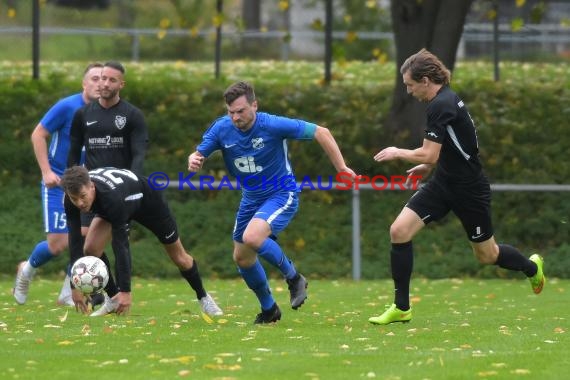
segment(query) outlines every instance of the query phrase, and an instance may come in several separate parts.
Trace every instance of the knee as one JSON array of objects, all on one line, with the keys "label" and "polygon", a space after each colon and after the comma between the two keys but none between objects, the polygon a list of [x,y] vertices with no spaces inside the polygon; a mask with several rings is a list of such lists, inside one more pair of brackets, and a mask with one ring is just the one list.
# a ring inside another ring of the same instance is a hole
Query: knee
[{"label": "knee", "polygon": [[407,228],[401,224],[396,222],[394,222],[390,227],[390,238],[392,242],[397,243],[401,243],[406,242],[411,240],[411,237]]},{"label": "knee", "polygon": [[239,254],[238,252],[234,251],[233,256],[233,260],[236,265],[241,268],[246,267],[246,261],[244,257],[240,255]]},{"label": "knee", "polygon": [[101,257],[103,252],[98,249],[97,246],[91,244],[87,242],[84,245],[83,249],[85,257],[86,256],[92,256]]},{"label": "knee", "polygon": [[48,236],[47,243],[48,241],[48,248],[51,254],[55,256],[59,256],[59,254],[63,252],[67,247],[67,235],[63,235],[59,236],[55,237]]},{"label": "knee", "polygon": [[57,256],[61,254],[67,247],[67,240],[61,240],[49,241],[48,239],[48,248],[51,254],[55,256]]},{"label": "knee", "polygon": [[263,243],[264,238],[266,237],[262,237],[257,233],[253,231],[246,230],[243,235],[243,244],[254,250],[256,250],[260,248]]},{"label": "knee", "polygon": [[236,265],[240,268],[248,268],[252,266],[255,262],[257,258],[256,255],[247,255],[242,252],[240,252],[236,250],[233,254],[233,260]]}]

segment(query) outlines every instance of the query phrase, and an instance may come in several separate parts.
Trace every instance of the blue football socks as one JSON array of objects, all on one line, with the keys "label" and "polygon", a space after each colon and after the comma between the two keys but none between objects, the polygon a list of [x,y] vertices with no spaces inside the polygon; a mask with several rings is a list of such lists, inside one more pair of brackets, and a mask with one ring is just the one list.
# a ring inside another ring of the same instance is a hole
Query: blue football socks
[{"label": "blue football socks", "polygon": [[48,247],[48,243],[46,239],[36,245],[30,256],[28,260],[33,268],[37,268],[41,266],[51,260],[54,256],[50,251]]},{"label": "blue football socks", "polygon": [[262,310],[269,310],[275,302],[270,290],[265,271],[259,260],[256,260],[255,264],[248,268],[242,268],[238,267],[239,272],[250,289],[252,289],[256,295],[261,305]]},{"label": "blue football socks", "polygon": [[257,253],[271,264],[278,268],[286,279],[290,279],[294,278],[297,273],[295,267],[285,254],[277,242],[270,238],[267,238],[263,243],[259,249]]}]

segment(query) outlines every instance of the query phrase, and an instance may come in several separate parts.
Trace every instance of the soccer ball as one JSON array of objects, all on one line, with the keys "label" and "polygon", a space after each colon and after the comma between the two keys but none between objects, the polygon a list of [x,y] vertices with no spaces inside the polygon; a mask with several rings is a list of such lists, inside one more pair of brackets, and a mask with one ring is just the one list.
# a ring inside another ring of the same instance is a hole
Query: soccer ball
[{"label": "soccer ball", "polygon": [[82,293],[87,294],[91,294],[101,292],[107,284],[109,278],[109,274],[105,263],[100,259],[94,256],[84,256],[76,261],[72,267],[71,272],[71,280],[75,288],[81,290]]}]

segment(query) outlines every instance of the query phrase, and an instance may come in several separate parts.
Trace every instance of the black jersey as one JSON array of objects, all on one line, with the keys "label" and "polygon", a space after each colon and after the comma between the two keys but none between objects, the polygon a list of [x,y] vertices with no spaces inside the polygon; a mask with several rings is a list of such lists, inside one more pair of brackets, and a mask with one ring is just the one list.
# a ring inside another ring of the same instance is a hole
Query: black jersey
[{"label": "black jersey", "polygon": [[[114,252],[117,277],[117,284],[122,291],[130,291],[131,265],[131,257],[129,243],[129,226],[131,220],[142,221],[144,225],[148,225],[147,219],[161,221],[161,212],[170,216],[170,212],[160,193],[150,188],[145,177],[139,177],[129,170],[114,168],[99,168],[89,172],[90,177],[96,188],[96,195],[90,212],[110,223],[112,227],[112,247]],[[66,212],[69,227],[71,263],[83,255],[80,220],[80,211],[66,199]]]},{"label": "black jersey", "polygon": [[142,112],[136,107],[126,101],[121,99],[117,104],[107,109],[103,107],[97,102],[92,102],[79,109],[74,116],[70,133],[71,144],[67,163],[68,167],[79,164],[81,156],[81,150],[85,146],[85,164],[88,170],[104,167],[113,167],[129,169],[139,175],[143,175],[143,163],[148,141],[147,126]]},{"label": "black jersey", "polygon": [[442,179],[447,182],[458,183],[471,183],[480,178],[482,171],[479,155],[477,135],[474,124],[465,104],[448,86],[443,86],[427,106],[427,125],[424,138],[442,144],[441,150],[434,175],[434,179]]}]

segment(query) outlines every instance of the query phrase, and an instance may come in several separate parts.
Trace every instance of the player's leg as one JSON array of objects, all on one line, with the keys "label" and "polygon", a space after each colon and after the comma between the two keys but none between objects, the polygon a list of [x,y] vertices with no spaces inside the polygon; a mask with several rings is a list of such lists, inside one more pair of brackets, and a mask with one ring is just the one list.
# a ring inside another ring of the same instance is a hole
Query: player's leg
[{"label": "player's leg", "polygon": [[211,296],[204,288],[201,276],[199,272],[197,263],[195,259],[187,253],[178,237],[174,243],[163,243],[166,251],[168,255],[178,268],[182,277],[184,278],[195,292],[200,304],[202,311],[208,315],[213,316],[219,316],[223,315],[223,311],[219,307]]},{"label": "player's leg", "polygon": [[42,199],[45,230],[47,234],[47,239],[37,244],[26,261],[20,263],[13,290],[13,294],[18,304],[24,304],[26,301],[31,281],[37,269],[65,250],[67,246],[67,227],[65,213],[63,205],[63,192],[60,187],[48,188],[41,184]]},{"label": "player's leg", "polygon": [[198,269],[198,265],[196,261],[185,249],[179,237],[177,225],[175,220],[165,200],[158,194],[154,193],[150,193],[145,204],[144,211],[135,220],[152,232],[163,245],[170,259],[178,268],[182,277],[184,278],[195,292],[203,312],[208,315],[213,316],[218,316],[223,315],[223,311],[219,307],[211,296],[204,288],[201,276]]},{"label": "player's leg", "polygon": [[281,312],[271,293],[269,283],[265,271],[257,257],[257,253],[244,244],[234,240],[234,249],[233,258],[238,267],[238,270],[248,287],[252,290],[258,299],[261,307],[261,313],[257,314],[254,323],[257,324],[263,324],[276,322],[281,319]]},{"label": "player's leg", "polygon": [[410,303],[410,285],[413,266],[413,248],[412,239],[425,225],[444,216],[450,210],[445,204],[443,192],[435,183],[429,182],[415,193],[392,224],[390,228],[391,250],[390,255],[391,269],[394,286],[394,303],[379,316],[369,318],[369,322],[382,325],[395,322],[409,322],[412,318],[412,309]]},{"label": "player's leg", "polygon": [[481,264],[494,265],[510,270],[523,272],[529,279],[533,291],[536,295],[541,292],[545,282],[545,277],[543,271],[543,260],[541,256],[536,254],[527,259],[517,248],[507,244],[497,244],[493,234],[493,230],[491,214],[491,193],[490,186],[484,178],[478,183],[460,192],[459,197],[454,203],[453,210],[460,220],[470,242],[475,256]]},{"label": "player's leg", "polygon": [[243,234],[243,243],[256,252],[261,257],[281,271],[282,274],[286,280],[290,293],[290,302],[293,309],[297,309],[303,304],[307,297],[307,293],[306,289],[308,284],[304,276],[298,273],[292,261],[284,252],[281,247],[277,242],[275,237],[286,228],[298,210],[298,198],[296,192],[290,192],[276,194],[264,202],[256,211],[253,217],[247,226]]},{"label": "player's leg", "polygon": [[532,289],[535,294],[539,294],[543,289],[546,279],[543,270],[543,260],[541,256],[537,254],[533,254],[530,258],[526,258],[519,250],[512,246],[507,244],[497,244],[493,235],[490,239],[480,242],[471,241],[471,246],[476,257],[482,264],[495,265],[505,269],[523,272],[529,279]]},{"label": "player's leg", "polygon": [[425,225],[416,212],[405,206],[390,227],[390,235],[392,248],[390,253],[391,269],[394,286],[394,303],[380,316],[368,318],[370,323],[382,325],[395,322],[409,322],[412,318],[412,312],[410,302],[410,285],[413,268],[413,248],[412,239]]}]

